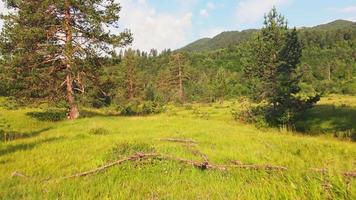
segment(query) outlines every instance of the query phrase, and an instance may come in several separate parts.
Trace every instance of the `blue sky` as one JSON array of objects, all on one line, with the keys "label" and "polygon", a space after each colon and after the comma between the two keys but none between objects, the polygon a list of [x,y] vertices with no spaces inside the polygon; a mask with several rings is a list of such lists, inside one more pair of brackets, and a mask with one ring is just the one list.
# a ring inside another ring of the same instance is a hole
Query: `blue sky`
[{"label": "blue sky", "polygon": [[[122,28],[128,28],[133,32],[135,41],[131,47],[146,50],[153,48],[160,50],[167,48],[175,49],[183,46],[190,42],[203,37],[211,37],[223,31],[234,30],[241,30],[261,27],[263,20],[263,15],[270,10],[272,6],[276,6],[279,11],[288,19],[290,26],[312,26],[332,21],[338,19],[344,19],[356,21],[356,0],[115,0],[121,4],[123,8],[120,21]],[[0,3],[1,12],[5,11]]]},{"label": "blue sky", "polygon": [[[338,19],[344,19],[356,21],[356,0],[121,0],[123,8],[123,13],[122,24],[133,31],[135,38],[134,47],[147,50],[154,47],[159,49],[168,48],[177,48],[203,37],[211,37],[223,31],[234,30],[242,30],[252,28],[260,28],[263,21],[263,15],[267,12],[274,6],[288,19],[290,26],[312,26],[332,21]],[[136,10],[139,14],[135,13]]]}]

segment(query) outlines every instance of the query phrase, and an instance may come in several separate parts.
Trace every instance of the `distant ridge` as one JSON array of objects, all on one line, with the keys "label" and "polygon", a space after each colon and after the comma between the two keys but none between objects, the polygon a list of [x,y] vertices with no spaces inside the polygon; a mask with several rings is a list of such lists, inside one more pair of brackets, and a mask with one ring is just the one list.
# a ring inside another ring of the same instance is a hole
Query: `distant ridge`
[{"label": "distant ridge", "polygon": [[[248,29],[250,30],[238,31],[231,31],[223,32],[219,34],[212,38],[203,38],[191,43],[184,47],[177,50],[179,51],[194,52],[198,52],[215,50],[229,47],[231,45],[237,45],[244,41],[248,40],[255,33],[259,30],[257,29]],[[307,31],[310,30],[325,30],[325,31],[341,29],[349,28],[352,29],[356,28],[356,23],[351,21],[343,20],[338,20],[325,24],[318,25],[313,27],[307,27],[299,28],[299,30]]]},{"label": "distant ridge", "polygon": [[325,24],[318,25],[316,26],[311,28],[311,29],[324,30],[334,30],[348,28],[356,28],[356,22],[349,21],[345,20],[338,20]]}]

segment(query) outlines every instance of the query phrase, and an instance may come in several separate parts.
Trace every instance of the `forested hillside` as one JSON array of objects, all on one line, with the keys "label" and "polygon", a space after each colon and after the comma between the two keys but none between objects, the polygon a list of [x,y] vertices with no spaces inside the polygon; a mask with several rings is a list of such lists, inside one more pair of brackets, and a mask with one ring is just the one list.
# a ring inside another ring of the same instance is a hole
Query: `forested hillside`
[{"label": "forested hillside", "polygon": [[[212,38],[206,38],[200,39],[178,50],[182,51],[195,52],[208,51],[220,49],[238,45],[247,40],[251,38],[253,34],[254,34],[259,30],[255,29],[249,29],[251,30],[237,31],[233,31],[223,32]],[[356,23],[351,21],[343,20],[337,20],[326,24],[318,25],[314,27],[303,27],[298,30],[301,32],[307,32],[318,35],[322,32],[329,31],[334,31],[342,29],[349,29],[354,30],[356,27]]]}]

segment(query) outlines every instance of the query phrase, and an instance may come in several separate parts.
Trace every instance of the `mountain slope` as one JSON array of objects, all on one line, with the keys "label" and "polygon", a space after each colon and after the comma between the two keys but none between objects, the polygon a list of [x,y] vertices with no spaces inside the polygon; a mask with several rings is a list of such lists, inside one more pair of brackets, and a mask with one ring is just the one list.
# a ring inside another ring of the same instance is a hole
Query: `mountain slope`
[{"label": "mountain slope", "polygon": [[311,29],[318,30],[325,30],[325,31],[341,29],[348,28],[356,28],[356,23],[351,21],[343,20],[337,20],[326,24],[322,24],[311,28]]},{"label": "mountain slope", "polygon": [[216,36],[212,38],[206,38],[200,39],[178,50],[183,51],[194,52],[205,51],[214,50],[224,48],[229,46],[230,45],[236,45],[250,38],[257,30],[251,29],[250,30],[238,31],[231,31],[223,32]]},{"label": "mountain slope", "polygon": [[[178,50],[178,51],[197,52],[208,51],[220,49],[228,47],[231,45],[237,45],[244,41],[248,40],[251,36],[259,30],[255,29],[249,29],[251,30],[237,31],[233,31],[223,32],[216,36],[212,38],[206,38],[200,39]],[[352,29],[356,29],[356,23],[351,21],[343,20],[337,20],[326,24],[322,24],[314,27],[308,27],[302,28],[299,30],[308,31],[332,31],[340,29],[345,29],[349,28]]]}]

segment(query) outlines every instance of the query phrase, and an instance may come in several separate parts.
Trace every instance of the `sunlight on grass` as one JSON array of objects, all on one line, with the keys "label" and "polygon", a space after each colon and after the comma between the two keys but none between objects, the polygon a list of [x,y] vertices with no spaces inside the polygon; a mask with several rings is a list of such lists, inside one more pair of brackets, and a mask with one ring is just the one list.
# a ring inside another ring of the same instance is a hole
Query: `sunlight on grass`
[{"label": "sunlight on grass", "polygon": [[[356,195],[356,184],[354,179],[345,179],[341,173],[355,170],[356,147],[355,143],[343,141],[326,136],[304,136],[300,134],[282,133],[276,130],[258,130],[252,125],[240,124],[231,118],[231,101],[223,104],[209,105],[194,105],[183,107],[171,107],[163,114],[144,117],[118,117],[110,115],[93,115],[74,121],[62,121],[52,122],[32,117],[28,112],[41,112],[37,109],[1,110],[1,118],[8,122],[12,130],[30,135],[26,137],[0,144],[0,198],[5,199],[79,199],[94,199],[105,197],[116,199],[259,199],[325,199],[329,194],[334,199],[354,199]],[[215,171],[203,171],[171,161],[161,160],[152,160],[148,162],[127,163],[110,169],[106,172],[82,178],[56,181],[46,181],[95,168],[108,162],[128,155],[135,151],[156,152],[194,160],[202,160],[199,156],[193,154],[184,145],[161,140],[163,138],[190,138],[198,143],[193,147],[208,155],[210,163],[229,164],[233,161],[249,164],[268,164],[288,167],[289,171],[269,173],[262,171],[247,170]],[[329,170],[330,177],[311,171],[310,168],[325,168]],[[12,172],[20,172],[29,178],[11,177]],[[326,181],[332,186],[327,192],[323,185]],[[331,100],[323,100],[320,105],[328,104]],[[321,120],[328,119],[327,116],[322,116]],[[313,115],[317,115],[317,111],[311,111]],[[318,106],[314,110],[321,110]],[[352,115],[345,115],[346,119]]]}]

